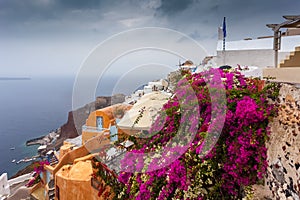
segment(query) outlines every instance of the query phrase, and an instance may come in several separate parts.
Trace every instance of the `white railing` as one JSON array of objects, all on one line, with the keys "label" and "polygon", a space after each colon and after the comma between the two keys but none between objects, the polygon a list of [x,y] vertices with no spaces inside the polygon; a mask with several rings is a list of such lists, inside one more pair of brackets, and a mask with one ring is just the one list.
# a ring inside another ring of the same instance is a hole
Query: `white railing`
[{"label": "white railing", "polygon": [[32,177],[32,173],[27,173],[29,174],[25,174],[17,177],[13,179],[9,179],[8,182],[8,183],[11,187],[12,185],[20,183],[30,179]]},{"label": "white railing", "polygon": [[106,131],[110,130],[106,128],[101,128],[89,126],[84,125],[83,127],[82,125],[82,131],[93,132],[100,132]]}]

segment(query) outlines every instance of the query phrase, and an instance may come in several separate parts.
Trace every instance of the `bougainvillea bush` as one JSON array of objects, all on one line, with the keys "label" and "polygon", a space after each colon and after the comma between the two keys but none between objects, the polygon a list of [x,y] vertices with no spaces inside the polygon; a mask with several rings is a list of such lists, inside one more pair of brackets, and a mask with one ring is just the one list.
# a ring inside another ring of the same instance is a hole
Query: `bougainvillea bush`
[{"label": "bougainvillea bush", "polygon": [[40,176],[41,173],[45,171],[45,165],[49,165],[49,162],[47,161],[41,161],[39,162],[38,162],[34,168],[34,176],[30,179],[26,185],[27,187],[31,187],[36,184],[40,182],[42,182],[42,180]]},{"label": "bougainvillea bush", "polygon": [[[141,200],[156,199],[160,200],[167,199],[240,199],[244,194],[245,188],[254,184],[263,178],[267,167],[267,159],[265,143],[269,136],[268,122],[276,115],[276,106],[268,101],[275,98],[279,90],[278,85],[257,79],[246,78],[235,70],[229,71],[215,69],[196,74],[191,74],[183,71],[183,77],[179,82],[173,97],[163,107],[160,115],[150,130],[153,134],[149,138],[141,140],[135,140],[135,148],[128,153],[123,160],[121,166],[122,171],[118,178],[122,187],[115,197],[119,199],[137,199]],[[223,90],[225,101],[221,101]],[[152,155],[142,157],[138,154],[145,155]],[[183,112],[184,108],[189,112]],[[181,134],[178,140],[177,134]],[[222,114],[225,119],[222,121]],[[187,98],[191,101],[186,102]]]}]

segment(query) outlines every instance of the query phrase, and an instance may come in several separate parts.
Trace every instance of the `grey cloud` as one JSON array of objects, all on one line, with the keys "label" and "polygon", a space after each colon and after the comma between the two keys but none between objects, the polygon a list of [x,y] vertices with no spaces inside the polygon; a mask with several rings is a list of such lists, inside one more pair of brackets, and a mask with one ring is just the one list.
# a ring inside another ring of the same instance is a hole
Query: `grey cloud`
[{"label": "grey cloud", "polygon": [[[16,49],[22,49],[22,47],[29,46],[33,43],[37,46],[45,46],[45,52],[48,50],[53,56],[53,62],[63,54],[62,50],[59,52],[52,49],[60,49],[67,48],[63,51],[69,55],[65,65],[72,61],[72,57],[78,57],[77,51],[83,49],[87,50],[112,35],[133,28],[139,28],[147,26],[155,26],[174,29],[189,36],[205,46],[213,54],[215,50],[215,44],[217,40],[217,28],[222,25],[223,16],[227,16],[227,40],[235,40],[242,39],[246,37],[254,37],[273,34],[265,25],[268,23],[278,23],[283,21],[282,15],[289,15],[287,14],[299,15],[300,0],[249,0],[245,1],[237,0],[113,0],[0,0],[0,42],[1,46],[0,50],[6,51],[10,47]],[[7,56],[7,64],[16,60],[13,56]],[[27,54],[34,55],[33,53],[24,49]],[[145,39],[145,36],[140,36],[136,39]],[[17,63],[14,65],[21,65],[24,63]],[[183,40],[178,42],[183,45]]]},{"label": "grey cloud", "polygon": [[[263,1],[259,0],[243,1],[237,0],[196,0],[192,1],[181,1],[179,4],[175,5],[175,1],[162,1],[162,6],[158,8],[156,17],[159,18],[163,16],[166,20],[169,27],[179,31],[181,31],[190,36],[194,39],[202,43],[209,44],[207,41],[217,41],[217,35],[218,27],[222,25],[223,17],[227,17],[227,40],[237,40],[249,37],[254,38],[260,36],[269,35],[273,33],[266,26],[267,23],[274,23],[283,21],[282,15],[291,14],[299,14],[300,1],[294,0],[281,1],[267,0]],[[209,49],[211,53],[215,50],[215,44],[213,42]]]},{"label": "grey cloud", "polygon": [[104,2],[103,1],[95,0],[62,0],[57,2],[58,5],[61,5],[62,8],[71,9],[96,9],[100,7]]},{"label": "grey cloud", "polygon": [[193,0],[161,0],[161,5],[157,10],[162,13],[165,14],[169,15],[173,15],[177,13],[183,12],[187,7],[193,3]]},{"label": "grey cloud", "polygon": [[[121,17],[125,11],[132,14],[140,12],[139,5],[141,8],[141,2],[135,3],[135,1],[125,1],[119,0],[115,1],[107,0],[21,0],[7,0],[5,1],[0,1],[0,13],[1,17],[0,21],[4,21],[13,23],[17,23],[26,21],[31,20],[42,20],[57,19],[59,20],[73,13],[82,13],[81,17],[84,18],[89,12],[96,16],[94,18],[99,20],[99,16],[103,13],[111,11],[117,11]],[[144,8],[156,8],[154,4],[148,3]]]},{"label": "grey cloud", "polygon": [[22,23],[30,21],[45,21],[53,19],[58,20],[62,19],[67,14],[72,11],[77,10],[81,10],[94,9],[99,8],[100,2],[95,0],[86,1],[74,0],[65,0],[61,1],[57,0],[21,0],[23,1],[15,0],[1,1],[0,10],[2,14],[1,21],[13,24]]},{"label": "grey cloud", "polygon": [[51,2],[41,1],[27,0],[21,1],[15,0],[12,0],[8,1],[1,1],[0,6],[0,10],[2,14],[1,21],[11,22],[12,23],[25,21],[29,19],[39,18],[46,19],[50,18],[55,15],[54,14],[55,3]]},{"label": "grey cloud", "polygon": [[[118,24],[118,20],[122,19],[138,17],[143,14],[135,14],[132,9],[135,9],[130,5],[133,3],[126,1],[109,1],[110,0],[100,1],[93,0],[89,1],[79,0],[66,0],[62,1],[56,0],[25,0],[21,1],[18,0],[0,1],[0,26],[6,29],[0,29],[0,35],[10,37],[39,37],[44,36],[48,37],[55,36],[66,37],[66,35],[85,35],[100,32],[107,32],[114,31],[115,28],[122,25]],[[107,13],[114,13],[113,18],[112,16],[104,15]]]}]

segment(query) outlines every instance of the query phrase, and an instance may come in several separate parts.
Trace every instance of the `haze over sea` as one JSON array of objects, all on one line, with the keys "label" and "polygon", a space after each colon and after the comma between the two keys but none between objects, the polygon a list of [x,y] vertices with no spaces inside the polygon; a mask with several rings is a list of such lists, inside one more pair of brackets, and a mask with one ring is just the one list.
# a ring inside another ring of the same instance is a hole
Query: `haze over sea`
[{"label": "haze over sea", "polygon": [[[1,93],[0,102],[0,173],[8,172],[9,177],[13,175],[19,170],[20,170],[30,163],[24,163],[18,164],[10,162],[15,159],[17,161],[26,157],[30,157],[37,154],[36,150],[38,146],[25,147],[25,142],[30,139],[46,134],[50,131],[58,128],[67,121],[68,112],[72,109],[72,94],[74,78],[68,77],[34,77],[30,80],[0,80],[0,89]],[[97,95],[110,95],[110,87],[105,91],[102,86],[102,92],[97,93]],[[10,150],[13,146],[16,150]]]}]

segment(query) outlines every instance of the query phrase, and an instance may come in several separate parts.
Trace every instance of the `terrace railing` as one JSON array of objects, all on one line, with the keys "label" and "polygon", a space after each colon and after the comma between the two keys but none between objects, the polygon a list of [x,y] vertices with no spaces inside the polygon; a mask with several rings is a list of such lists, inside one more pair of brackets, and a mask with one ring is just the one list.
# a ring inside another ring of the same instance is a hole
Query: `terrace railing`
[{"label": "terrace railing", "polygon": [[82,127],[82,131],[91,132],[98,132],[109,131],[109,129],[105,128],[101,128],[89,126],[83,125]]}]

